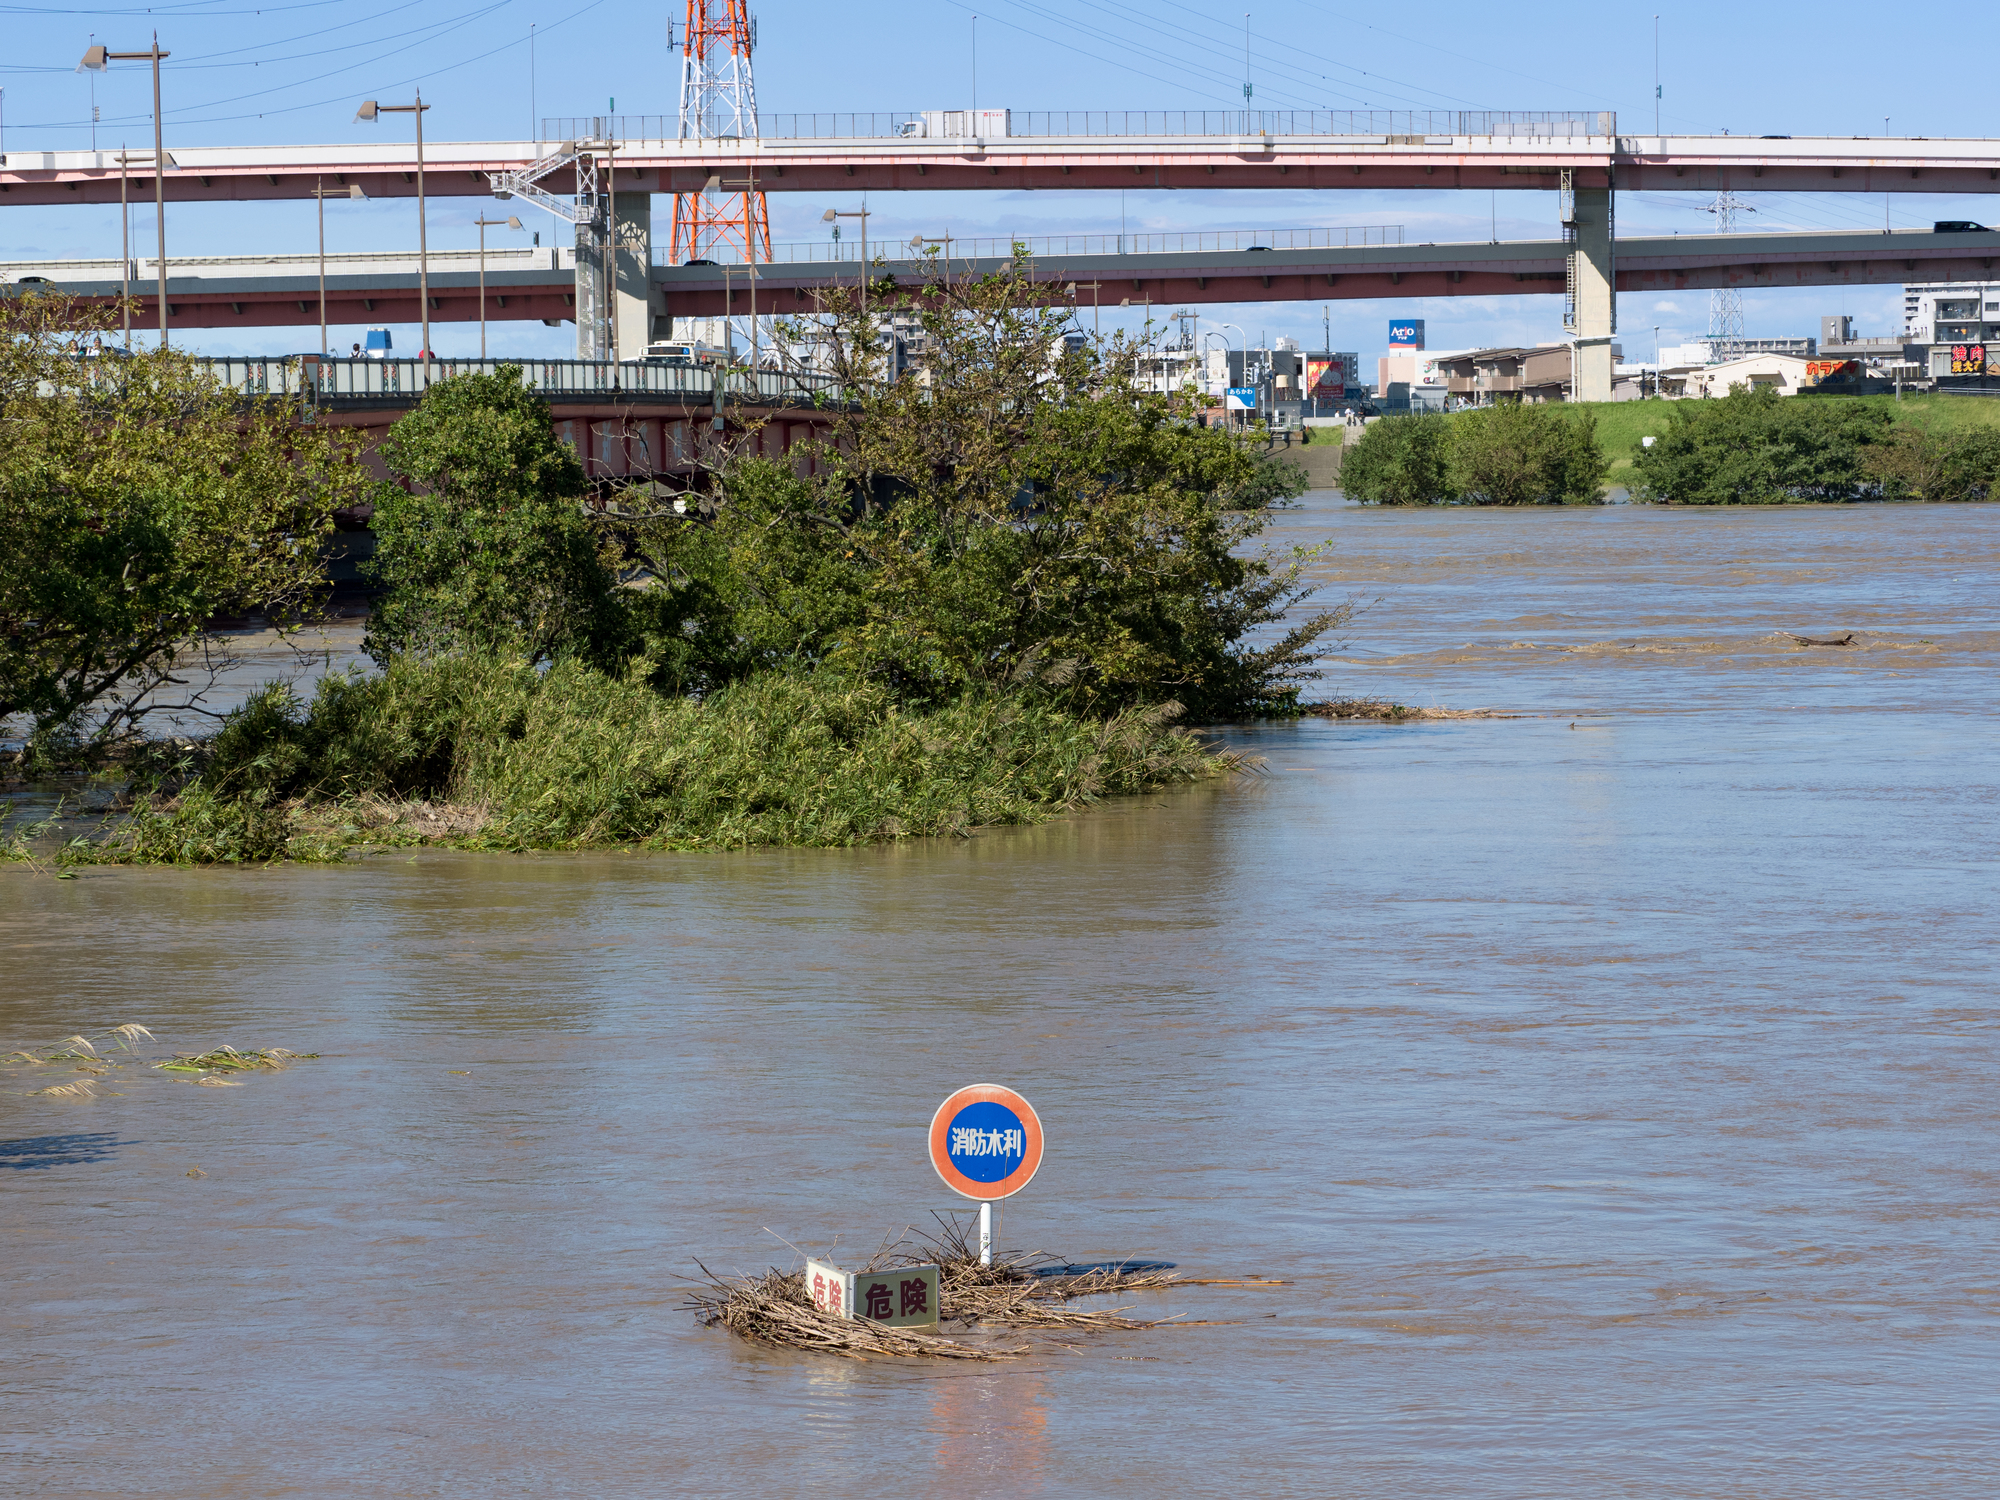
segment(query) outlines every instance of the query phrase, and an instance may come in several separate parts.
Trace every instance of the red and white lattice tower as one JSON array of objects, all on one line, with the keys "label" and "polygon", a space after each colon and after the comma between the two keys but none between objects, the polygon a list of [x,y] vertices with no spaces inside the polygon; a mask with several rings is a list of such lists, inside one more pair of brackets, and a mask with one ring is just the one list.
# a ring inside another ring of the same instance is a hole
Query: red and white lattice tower
[{"label": "red and white lattice tower", "polygon": [[[746,0],[687,0],[679,106],[680,140],[757,140],[758,126],[751,60],[755,32]],[[771,252],[765,195],[746,181],[708,193],[679,193],[675,199],[669,254],[675,264],[697,259],[769,261]]]}]

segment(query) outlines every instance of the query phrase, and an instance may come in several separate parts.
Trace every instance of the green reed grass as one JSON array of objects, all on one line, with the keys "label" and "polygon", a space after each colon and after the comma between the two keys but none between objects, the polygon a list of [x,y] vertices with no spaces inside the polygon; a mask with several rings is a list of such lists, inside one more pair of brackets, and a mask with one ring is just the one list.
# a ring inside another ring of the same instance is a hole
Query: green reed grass
[{"label": "green reed grass", "polygon": [[[89,1036],[78,1033],[38,1047],[17,1049],[0,1056],[0,1070],[50,1068],[87,1075],[67,1083],[54,1083],[29,1091],[29,1096],[78,1101],[95,1100],[98,1088],[130,1080],[116,1076],[130,1067],[139,1069],[137,1076],[153,1071],[196,1075],[186,1081],[211,1087],[232,1086],[238,1082],[229,1074],[278,1071],[299,1060],[318,1058],[317,1053],[301,1053],[281,1047],[242,1051],[225,1044],[201,1053],[175,1053],[163,1058],[148,1059],[140,1055],[140,1041],[158,1041],[147,1026],[131,1023],[108,1027]],[[114,1089],[110,1097],[124,1097]]]},{"label": "green reed grass", "polygon": [[327,679],[309,703],[276,686],[257,696],[215,739],[201,775],[172,796],[144,796],[97,844],[64,855],[78,862],[210,863],[334,859],[357,847],[424,843],[507,850],[600,848],[731,849],[780,845],[836,846],[1040,821],[1105,798],[1216,775],[1238,763],[1174,724],[1174,706],[1130,710],[1104,721],[1061,711],[1028,695],[966,696],[937,707],[910,707],[881,687],[836,677],[765,673],[701,701],[667,695],[569,661],[545,669],[490,656],[395,662],[377,676]]}]

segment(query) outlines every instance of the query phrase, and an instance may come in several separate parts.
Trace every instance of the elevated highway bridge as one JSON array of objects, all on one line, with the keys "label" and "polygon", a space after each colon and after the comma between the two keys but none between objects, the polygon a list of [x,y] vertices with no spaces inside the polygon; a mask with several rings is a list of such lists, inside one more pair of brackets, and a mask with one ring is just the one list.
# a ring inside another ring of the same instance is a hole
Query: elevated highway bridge
[{"label": "elevated highway bridge", "polygon": [[[572,272],[571,296],[588,306],[579,349],[637,349],[659,332],[659,317],[724,310],[749,299],[716,268],[653,268],[649,249],[652,195],[753,187],[768,192],[1301,188],[1558,190],[1565,237],[1538,247],[1404,246],[1335,257],[1272,252],[1261,262],[1096,263],[1087,256],[1049,265],[1049,279],[1127,280],[1135,300],[1264,300],[1295,296],[1472,295],[1543,290],[1559,274],[1581,398],[1610,397],[1617,290],[1896,281],[1918,270],[1936,278],[1987,269],[1986,240],[1916,249],[1916,235],[1856,236],[1743,237],[1743,241],[1794,239],[1795,253],[1702,245],[1703,237],[1615,241],[1617,190],[1981,194],[2000,192],[2000,141],[1989,139],[1673,136],[1624,133],[1610,112],[1028,112],[760,116],[757,139],[678,140],[667,118],[601,117],[555,122],[546,142],[431,143],[421,170],[427,195],[484,197],[509,181],[531,196],[583,192],[587,184],[566,163],[584,154],[597,206],[618,224]],[[176,148],[163,192],[174,203],[311,198],[319,188],[357,186],[375,198],[414,196],[420,169],[413,146],[379,140],[358,144]],[[11,152],[0,163],[0,205],[115,202],[121,189],[113,153]],[[251,318],[253,308],[301,301],[296,284],[261,302],[250,291],[201,302],[189,285],[186,315]],[[759,292],[803,306],[823,269],[759,267]],[[548,316],[524,282],[520,316]],[[411,317],[415,307],[385,306],[381,317]]]},{"label": "elevated highway bridge", "polygon": [[[664,117],[601,117],[547,122],[559,132],[544,141],[430,142],[426,148],[426,193],[439,196],[490,196],[494,174],[524,171],[562,140],[607,142],[598,164],[613,171],[619,192],[698,192],[711,176],[751,177],[767,192],[1286,188],[1547,190],[1567,170],[1578,187],[1660,191],[2000,193],[2000,139],[1669,136],[1622,134],[1610,113],[1275,112],[1012,113],[1005,135],[928,134],[929,115],[766,115],[756,140],[681,141]],[[375,140],[322,146],[170,147],[165,196],[173,203],[310,199],[316,184],[359,185],[373,197],[415,196],[417,160],[411,143]],[[7,152],[0,162],[0,206],[118,201],[116,151]],[[551,192],[573,191],[574,183],[559,174],[543,183]],[[134,196],[151,196],[150,180],[137,168]]]},{"label": "elevated highway bridge", "polygon": [[[1286,246],[1286,239],[1340,238],[1337,230],[1271,236],[1273,246],[1130,252],[1066,248],[1068,241],[1023,241],[1034,275],[1055,297],[1107,307],[1260,301],[1563,295],[1572,246],[1563,240],[1413,244],[1383,243],[1380,230],[1354,236],[1374,243]],[[1619,292],[1664,293],[1726,287],[1757,289],[1991,278],[2000,255],[2000,232],[1946,234],[1877,231],[1634,237],[1615,240],[1611,264]],[[318,260],[310,255],[169,259],[169,326],[186,329],[310,325],[319,319]],[[652,265],[642,286],[621,280],[621,302],[636,304],[621,321],[622,351],[629,356],[667,330],[662,318],[745,315],[751,308],[750,268],[741,265]],[[485,315],[490,321],[574,321],[575,251],[539,248],[487,252]],[[411,254],[328,255],[326,280],[328,321],[346,326],[419,321],[417,263]],[[819,291],[859,282],[859,258],[773,261],[755,266],[757,311],[781,315],[812,311]],[[0,284],[41,284],[88,300],[112,302],[120,293],[118,261],[0,262]],[[481,317],[476,251],[445,251],[430,256],[431,320],[469,322]],[[155,261],[145,260],[129,269],[136,327],[156,327]],[[873,275],[914,287],[941,264],[897,257],[877,263]],[[954,273],[992,271],[1006,261],[991,253],[948,260]]]}]

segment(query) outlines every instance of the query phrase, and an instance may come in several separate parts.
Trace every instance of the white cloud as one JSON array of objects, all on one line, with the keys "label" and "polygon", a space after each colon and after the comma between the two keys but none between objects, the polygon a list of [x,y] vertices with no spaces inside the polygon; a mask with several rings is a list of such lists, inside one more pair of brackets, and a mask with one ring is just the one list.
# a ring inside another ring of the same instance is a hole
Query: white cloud
[{"label": "white cloud", "polygon": [[1660,301],[1653,305],[1652,312],[1659,313],[1679,314],[1682,310],[1677,303],[1670,301]]}]

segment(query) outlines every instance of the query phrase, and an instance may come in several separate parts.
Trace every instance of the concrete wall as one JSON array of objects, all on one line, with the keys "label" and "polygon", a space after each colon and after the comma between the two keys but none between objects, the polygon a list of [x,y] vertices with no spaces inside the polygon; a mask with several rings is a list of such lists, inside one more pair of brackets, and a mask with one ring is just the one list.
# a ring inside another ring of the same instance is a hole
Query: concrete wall
[{"label": "concrete wall", "polygon": [[1332,488],[1337,486],[1343,450],[1341,435],[1344,429],[1334,427],[1315,430],[1314,441],[1309,445],[1301,445],[1295,438],[1290,448],[1279,444],[1270,451],[1277,461],[1302,469],[1311,487],[1317,489]]}]

